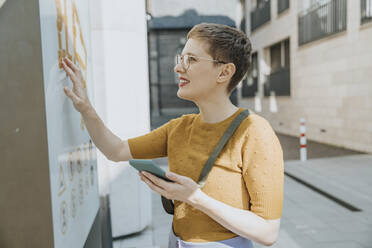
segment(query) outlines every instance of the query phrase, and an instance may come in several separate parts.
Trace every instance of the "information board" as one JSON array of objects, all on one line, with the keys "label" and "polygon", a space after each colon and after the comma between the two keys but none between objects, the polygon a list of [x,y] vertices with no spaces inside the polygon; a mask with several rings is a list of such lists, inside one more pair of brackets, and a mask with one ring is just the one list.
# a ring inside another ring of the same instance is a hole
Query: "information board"
[{"label": "information board", "polygon": [[79,248],[83,247],[99,209],[99,198],[97,176],[96,149],[90,138],[80,113],[75,110],[72,103],[64,93],[63,87],[67,86],[72,89],[72,83],[68,78],[61,65],[61,59],[65,56],[69,57],[82,71],[84,79],[84,86],[87,91],[90,100],[93,101],[93,92],[90,33],[89,0],[39,0],[43,66],[44,87],[47,123],[48,148],[52,205],[54,244],[55,248],[75,247]]}]

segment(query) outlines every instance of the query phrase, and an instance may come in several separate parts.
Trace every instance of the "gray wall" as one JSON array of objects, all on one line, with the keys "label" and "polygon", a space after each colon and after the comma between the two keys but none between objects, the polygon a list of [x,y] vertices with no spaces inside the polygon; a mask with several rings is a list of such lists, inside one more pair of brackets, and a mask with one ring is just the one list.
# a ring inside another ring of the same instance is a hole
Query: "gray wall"
[{"label": "gray wall", "polygon": [[46,131],[46,123],[42,69],[39,9],[38,0],[13,0],[6,2],[0,10],[0,109],[1,116],[0,127],[0,204],[0,247],[12,248],[27,247],[53,247],[53,234],[50,189],[48,155]]}]

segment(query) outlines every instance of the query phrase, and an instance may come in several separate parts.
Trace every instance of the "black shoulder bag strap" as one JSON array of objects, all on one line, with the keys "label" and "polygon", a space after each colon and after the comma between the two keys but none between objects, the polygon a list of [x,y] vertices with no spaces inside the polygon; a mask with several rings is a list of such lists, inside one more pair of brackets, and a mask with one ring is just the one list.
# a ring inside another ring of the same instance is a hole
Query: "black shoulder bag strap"
[{"label": "black shoulder bag strap", "polygon": [[[249,114],[249,110],[247,109],[243,111],[231,122],[231,124],[226,130],[224,134],[206,162],[202,171],[199,177],[198,183],[200,188],[203,187],[207,179],[209,173],[215,161],[227,142],[241,123]],[[169,214],[173,215],[174,213],[174,205],[173,201],[161,196],[162,204],[165,211]]]}]

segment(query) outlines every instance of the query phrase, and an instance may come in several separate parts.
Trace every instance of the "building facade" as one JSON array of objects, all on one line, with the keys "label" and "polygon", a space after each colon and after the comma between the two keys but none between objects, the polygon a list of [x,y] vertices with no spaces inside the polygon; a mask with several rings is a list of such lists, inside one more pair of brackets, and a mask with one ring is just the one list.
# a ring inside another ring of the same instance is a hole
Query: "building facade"
[{"label": "building facade", "polygon": [[[259,114],[267,118],[277,132],[294,136],[299,136],[300,118],[305,118],[307,131],[306,136],[311,140],[364,152],[372,152],[372,0],[357,0],[353,1],[341,0],[304,1],[300,0],[246,0],[247,17],[246,30],[251,39],[253,48],[252,61],[252,69],[247,80],[243,82],[239,96],[239,102],[241,106],[257,109],[258,101],[263,108]],[[272,111],[273,100],[278,112]]]}]

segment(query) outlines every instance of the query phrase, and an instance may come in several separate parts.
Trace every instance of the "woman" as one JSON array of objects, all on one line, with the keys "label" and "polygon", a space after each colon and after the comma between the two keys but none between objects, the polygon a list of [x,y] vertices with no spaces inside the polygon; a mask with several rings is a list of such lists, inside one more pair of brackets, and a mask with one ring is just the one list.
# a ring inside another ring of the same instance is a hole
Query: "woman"
[{"label": "woman", "polygon": [[181,54],[177,58],[174,70],[179,76],[180,80],[177,96],[183,99],[193,101],[198,107],[201,113],[183,115],[144,135],[123,141],[108,130],[93,109],[81,85],[81,73],[69,60],[62,65],[73,81],[74,87],[72,91],[65,87],[65,93],[73,102],[76,109],[81,112],[93,141],[100,150],[112,161],[127,161],[131,159],[148,159],[168,156],[170,172],[166,174],[173,182],[167,182],[148,173],[140,173],[141,179],[153,190],[167,198],[174,200],[175,207],[172,226],[169,237],[169,247],[253,247],[252,241],[271,246],[278,238],[283,202],[283,192],[284,170],[282,149],[278,139],[269,123],[262,117],[252,112],[243,121],[218,156],[204,186],[200,189],[196,182],[206,161],[231,121],[245,109],[234,106],[229,99],[230,94],[246,74],[250,66],[251,44],[248,38],[243,32],[225,25],[203,23],[194,26],[187,36],[187,41]]}]

